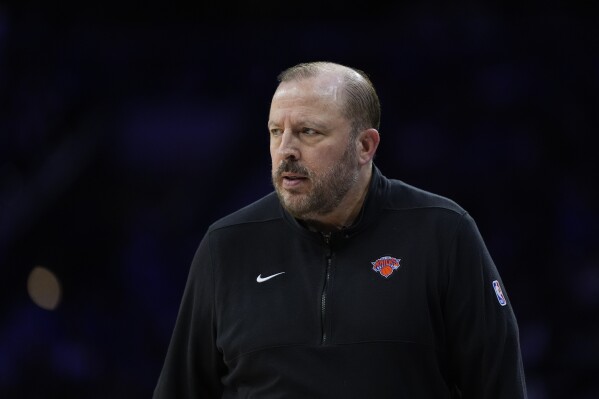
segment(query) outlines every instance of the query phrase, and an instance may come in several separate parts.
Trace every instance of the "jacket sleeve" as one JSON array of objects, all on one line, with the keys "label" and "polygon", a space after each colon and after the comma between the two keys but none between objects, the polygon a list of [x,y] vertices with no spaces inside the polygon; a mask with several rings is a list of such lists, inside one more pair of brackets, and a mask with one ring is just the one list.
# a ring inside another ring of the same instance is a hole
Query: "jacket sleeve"
[{"label": "jacket sleeve", "polygon": [[523,366],[520,349],[518,327],[512,307],[498,272],[473,219],[467,213],[462,216],[447,262],[448,269],[448,282],[444,307],[450,373],[454,387],[458,389],[463,399],[518,399],[527,398]]},{"label": "jacket sleeve", "polygon": [[165,361],[154,392],[153,399],[177,399],[220,398],[222,394],[222,387],[219,379],[225,369],[220,352],[215,344],[216,326],[214,306],[214,289],[213,272],[209,244],[209,235],[206,235],[201,242],[192,262],[176,322],[166,356]]}]

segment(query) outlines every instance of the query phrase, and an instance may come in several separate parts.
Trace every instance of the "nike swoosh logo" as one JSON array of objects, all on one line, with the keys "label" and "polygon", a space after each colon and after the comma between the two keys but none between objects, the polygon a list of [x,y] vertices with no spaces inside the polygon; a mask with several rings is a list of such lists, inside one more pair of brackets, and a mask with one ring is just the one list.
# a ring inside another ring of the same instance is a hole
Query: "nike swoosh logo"
[{"label": "nike swoosh logo", "polygon": [[277,276],[286,273],[284,272],[280,272],[266,277],[262,277],[260,273],[259,275],[256,279],[257,282],[260,283],[264,282],[273,278]]}]

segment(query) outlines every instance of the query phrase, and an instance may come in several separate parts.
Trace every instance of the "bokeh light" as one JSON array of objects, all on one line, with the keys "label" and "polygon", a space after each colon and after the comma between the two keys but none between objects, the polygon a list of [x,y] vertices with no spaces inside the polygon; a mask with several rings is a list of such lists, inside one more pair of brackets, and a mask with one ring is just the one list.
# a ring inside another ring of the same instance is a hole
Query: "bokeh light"
[{"label": "bokeh light", "polygon": [[32,301],[41,308],[48,310],[55,310],[60,303],[61,297],[61,285],[55,274],[46,268],[37,265],[30,273],[27,282],[27,287],[28,293]]}]

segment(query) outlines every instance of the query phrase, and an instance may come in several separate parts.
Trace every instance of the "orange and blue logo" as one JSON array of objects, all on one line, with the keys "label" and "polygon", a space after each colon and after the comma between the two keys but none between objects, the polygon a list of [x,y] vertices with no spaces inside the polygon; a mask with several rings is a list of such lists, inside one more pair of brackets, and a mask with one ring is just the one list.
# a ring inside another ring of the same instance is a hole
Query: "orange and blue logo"
[{"label": "orange and blue logo", "polygon": [[384,256],[370,263],[374,266],[371,268],[385,278],[389,278],[394,271],[400,267],[400,263],[401,259],[399,259],[389,256]]}]

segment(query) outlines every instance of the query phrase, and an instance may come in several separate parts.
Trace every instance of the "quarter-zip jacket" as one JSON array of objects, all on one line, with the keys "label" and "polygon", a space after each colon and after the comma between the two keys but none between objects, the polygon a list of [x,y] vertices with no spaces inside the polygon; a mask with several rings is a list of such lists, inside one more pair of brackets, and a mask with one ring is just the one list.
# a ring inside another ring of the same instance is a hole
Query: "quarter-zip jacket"
[{"label": "quarter-zip jacket", "polygon": [[208,398],[428,398],[515,399],[527,397],[516,320],[503,283],[471,216],[453,201],[383,176],[374,166],[369,192],[358,221],[350,228],[326,235],[309,230],[283,210],[274,192],[211,225],[201,242],[192,263],[173,335],[153,399]]}]

